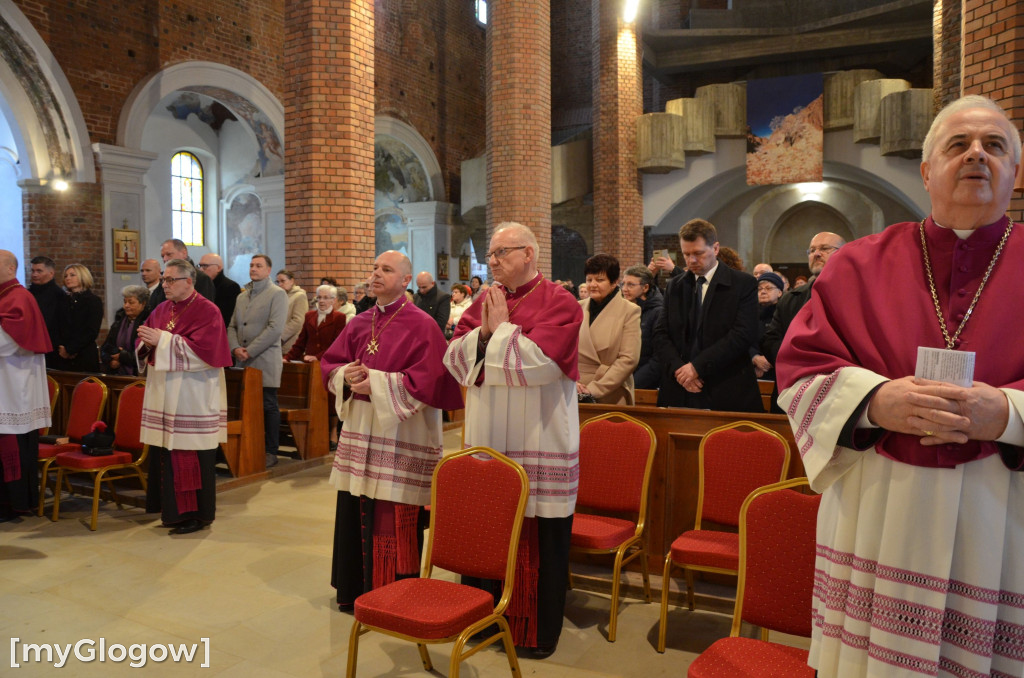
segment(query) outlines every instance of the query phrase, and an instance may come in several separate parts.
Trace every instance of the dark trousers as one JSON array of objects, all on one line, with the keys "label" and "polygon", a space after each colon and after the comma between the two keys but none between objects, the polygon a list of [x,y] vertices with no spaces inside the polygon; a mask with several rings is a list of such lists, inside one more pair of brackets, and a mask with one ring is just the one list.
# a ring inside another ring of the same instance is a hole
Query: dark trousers
[{"label": "dark trousers", "polygon": [[38,429],[22,434],[9,434],[16,439],[20,469],[20,477],[8,483],[3,480],[4,469],[0,464],[0,518],[8,519],[20,514],[28,514],[34,510],[38,502],[38,492],[40,483],[38,465]]},{"label": "dark trousers", "polygon": [[279,441],[281,418],[277,395],[278,388],[271,388],[263,387],[263,400],[265,439],[265,452],[272,455],[277,455],[279,446]]},{"label": "dark trousers", "polygon": [[178,511],[174,488],[174,472],[169,451],[161,447],[150,447],[147,480],[146,513],[160,512],[164,523],[173,524],[194,518],[206,522],[211,522],[215,519],[216,503],[216,465],[217,448],[197,451],[202,486],[197,492],[197,511],[182,513]]}]

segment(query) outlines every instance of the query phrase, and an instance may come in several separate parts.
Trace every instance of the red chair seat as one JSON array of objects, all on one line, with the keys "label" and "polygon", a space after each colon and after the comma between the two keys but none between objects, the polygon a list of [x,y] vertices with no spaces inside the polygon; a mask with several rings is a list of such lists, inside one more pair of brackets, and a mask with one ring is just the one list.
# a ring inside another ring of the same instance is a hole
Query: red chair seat
[{"label": "red chair seat", "polygon": [[98,469],[107,466],[130,464],[134,461],[131,453],[114,451],[112,455],[92,456],[79,451],[72,452],[62,452],[57,455],[56,463],[65,467],[77,469]]},{"label": "red chair seat", "polygon": [[458,634],[471,624],[494,613],[494,598],[492,594],[477,588],[442,580],[415,578],[397,580],[386,586],[363,594],[356,599],[354,607],[355,619],[364,624],[420,638],[436,640],[450,637]]},{"label": "red chair seat", "polygon": [[46,443],[40,443],[39,446],[38,459],[44,459],[54,457],[63,452],[73,452],[81,449],[81,444],[70,443],[58,445]]},{"label": "red chair seat", "polygon": [[580,548],[595,549],[613,549],[634,536],[636,532],[636,523],[632,521],[611,517],[588,514],[576,513],[573,518],[571,541],[571,546]]},{"label": "red chair seat", "polygon": [[672,542],[670,553],[672,560],[677,563],[705,567],[712,567],[730,570],[738,570],[739,562],[739,534],[707,530],[693,530],[685,532]]},{"label": "red chair seat", "polygon": [[754,639],[739,637],[729,637],[717,641],[695,659],[688,669],[688,678],[739,678],[744,677],[813,678],[815,671],[807,665],[808,651],[802,649]]}]

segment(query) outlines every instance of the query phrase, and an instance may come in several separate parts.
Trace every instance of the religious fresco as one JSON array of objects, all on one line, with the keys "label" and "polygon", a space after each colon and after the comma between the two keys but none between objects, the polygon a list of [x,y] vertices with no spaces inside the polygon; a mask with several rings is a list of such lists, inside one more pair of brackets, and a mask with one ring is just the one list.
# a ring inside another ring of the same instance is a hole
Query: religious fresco
[{"label": "religious fresco", "polygon": [[375,198],[376,254],[393,249],[409,254],[407,221],[402,208],[404,204],[431,200],[430,186],[424,166],[408,145],[389,135],[377,134],[375,138]]},{"label": "religious fresco", "polygon": [[823,74],[814,74],[747,81],[747,117],[748,123],[746,164],[748,185],[771,185],[821,181],[823,177]]},{"label": "religious fresco", "polygon": [[225,275],[233,280],[246,282],[249,278],[249,262],[253,254],[264,251],[263,234],[262,204],[258,196],[252,193],[244,193],[235,197],[226,213],[226,224]]},{"label": "religious fresco", "polygon": [[229,108],[231,112],[246,123],[256,136],[258,147],[258,168],[254,175],[260,177],[268,177],[284,174],[284,165],[283,144],[277,131],[266,114],[247,99],[232,91],[212,86],[193,86],[188,90],[200,93],[217,100]]}]

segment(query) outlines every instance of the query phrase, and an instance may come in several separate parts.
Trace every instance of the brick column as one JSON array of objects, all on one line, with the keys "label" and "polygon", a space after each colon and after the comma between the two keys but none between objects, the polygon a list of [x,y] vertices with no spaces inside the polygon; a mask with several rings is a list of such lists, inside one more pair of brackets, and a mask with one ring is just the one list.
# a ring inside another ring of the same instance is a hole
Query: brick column
[{"label": "brick column", "polygon": [[595,252],[605,252],[618,257],[623,270],[634,264],[643,263],[643,206],[636,160],[636,126],[638,117],[642,114],[642,79],[639,44],[638,22],[626,25],[621,18],[621,3],[593,0],[593,29],[594,51],[593,62],[594,117],[593,158],[594,234]]},{"label": "brick column", "polygon": [[487,161],[487,221],[489,234],[501,221],[518,221],[532,229],[540,246],[539,269],[549,276],[551,268],[551,95],[550,72],[550,9],[548,0],[494,0],[491,4],[491,22],[487,32],[486,49],[486,65],[488,92],[486,109]]},{"label": "brick column", "polygon": [[295,271],[305,289],[314,290],[322,275],[334,276],[351,291],[353,283],[365,281],[375,255],[374,187],[374,8],[372,0],[295,0],[285,4],[285,161],[285,234],[287,265]]},{"label": "brick column", "polygon": [[[963,0],[963,94],[982,94],[998,102],[1007,112],[1019,131],[1024,125],[1024,55],[1024,4],[1007,0]],[[1024,200],[1018,192],[1010,207],[1010,216],[1017,222],[1024,220]]]}]

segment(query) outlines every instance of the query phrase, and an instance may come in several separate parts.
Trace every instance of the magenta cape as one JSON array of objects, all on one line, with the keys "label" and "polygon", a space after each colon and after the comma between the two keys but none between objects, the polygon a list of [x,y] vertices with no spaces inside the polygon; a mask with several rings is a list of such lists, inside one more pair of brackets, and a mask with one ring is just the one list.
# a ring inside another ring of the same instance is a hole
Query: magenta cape
[{"label": "magenta cape", "polygon": [[[582,310],[578,301],[562,287],[538,276],[521,286],[513,294],[503,287],[510,311],[515,307],[508,321],[522,328],[522,333],[537,345],[546,356],[555,362],[566,376],[574,381],[578,380],[578,350],[579,328],[582,321]],[[455,339],[480,326],[484,296],[482,293],[464,313],[454,333]],[[516,306],[518,300],[527,294],[531,295],[521,304]],[[540,286],[530,294],[534,285]]]},{"label": "magenta cape", "polygon": [[42,314],[35,299],[29,291],[20,285],[16,278],[0,285],[0,326],[21,348],[36,353],[47,353],[53,350]]},{"label": "magenta cape", "polygon": [[[790,325],[778,357],[777,373],[780,389],[816,374],[827,374],[845,366],[860,366],[891,379],[914,375],[918,346],[943,348],[945,344],[929,290],[917,222],[893,224],[884,231],[849,243],[833,256],[813,285],[811,298]],[[1020,272],[1024,266],[1024,235],[1018,225],[1013,231],[956,348],[976,352],[975,380],[995,386],[1021,389],[1024,384],[1024,314],[1017,312],[1021,293]],[[926,220],[926,236],[938,294],[950,337],[956,332],[1008,223],[1005,217],[997,223],[977,229],[967,240],[960,240],[954,232],[936,226],[930,218]],[[919,466],[948,467],[997,453],[997,443],[972,441],[962,445],[922,446],[917,436],[887,432],[875,448],[885,456]]]},{"label": "magenta cape", "polygon": [[[402,308],[402,301],[394,302],[382,313],[376,305],[347,322],[343,330],[321,358],[322,375],[326,386],[328,377],[334,370],[358,359],[368,368],[383,372],[402,373],[404,386],[415,399],[431,407],[448,410],[460,409],[464,406],[459,385],[443,366],[446,343],[436,321],[409,301]],[[371,326],[375,317],[379,350],[371,356],[366,350],[371,336]],[[366,396],[355,394],[356,399],[369,400]]]},{"label": "magenta cape", "polygon": [[[213,303],[194,291],[192,297],[180,302],[164,301],[153,310],[144,323],[145,326],[161,329],[183,337],[190,348],[198,357],[212,367],[231,367],[233,361],[222,317],[219,310]],[[167,325],[171,318],[172,309],[179,309],[174,328],[168,331]],[[151,365],[154,359],[150,351],[148,359]]]}]

